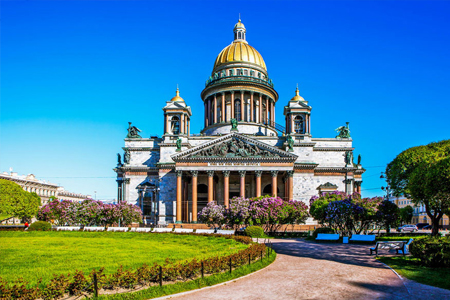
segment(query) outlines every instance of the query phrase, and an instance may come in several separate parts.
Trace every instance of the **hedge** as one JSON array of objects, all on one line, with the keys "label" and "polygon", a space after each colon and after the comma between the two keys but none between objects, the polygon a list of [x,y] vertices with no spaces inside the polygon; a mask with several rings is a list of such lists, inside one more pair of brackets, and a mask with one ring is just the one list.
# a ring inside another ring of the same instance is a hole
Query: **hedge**
[{"label": "hedge", "polygon": [[263,228],[262,228],[258,226],[250,226],[245,229],[245,231],[246,235],[253,238],[262,238],[265,236]]},{"label": "hedge", "polygon": [[52,227],[50,223],[49,222],[41,221],[36,221],[29,226],[28,230],[31,231],[51,231]]},{"label": "hedge", "polygon": [[410,244],[409,249],[411,254],[416,258],[418,258],[421,264],[430,267],[445,267],[450,268],[450,237],[427,237],[425,238],[420,238],[416,239]]}]

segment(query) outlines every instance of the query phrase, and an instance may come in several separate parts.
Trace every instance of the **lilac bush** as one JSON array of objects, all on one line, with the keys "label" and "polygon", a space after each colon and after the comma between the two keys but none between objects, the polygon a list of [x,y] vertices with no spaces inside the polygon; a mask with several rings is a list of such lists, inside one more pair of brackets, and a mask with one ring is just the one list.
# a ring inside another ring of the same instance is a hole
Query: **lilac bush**
[{"label": "lilac bush", "polygon": [[106,204],[100,201],[96,201],[91,199],[86,199],[81,202],[63,201],[54,200],[41,207],[37,215],[37,220],[52,222],[59,225],[81,225],[90,226],[94,225],[103,226],[121,223],[121,225],[128,225],[134,222],[140,222],[142,219],[142,212],[139,207],[125,202],[122,202],[118,204]]},{"label": "lilac bush", "polygon": [[303,202],[291,200],[287,201],[277,197],[263,196],[261,197],[250,198],[234,197],[230,202],[230,206],[227,210],[224,206],[219,205],[214,202],[209,203],[198,215],[199,221],[211,225],[226,225],[235,229],[244,225],[257,225],[262,227],[267,231],[274,231],[280,226],[286,224],[297,224],[304,223],[306,219],[309,215],[307,206]]}]

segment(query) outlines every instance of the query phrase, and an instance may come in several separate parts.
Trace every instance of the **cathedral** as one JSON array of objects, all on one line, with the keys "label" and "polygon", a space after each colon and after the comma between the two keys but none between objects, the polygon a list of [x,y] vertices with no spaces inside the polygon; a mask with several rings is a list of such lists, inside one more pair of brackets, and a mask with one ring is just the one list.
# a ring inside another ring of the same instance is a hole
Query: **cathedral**
[{"label": "cathedral", "polygon": [[157,137],[144,138],[139,135],[140,130],[130,122],[124,148],[123,163],[119,153],[116,169],[118,188],[118,201],[125,201],[140,206],[144,215],[144,223],[163,225],[171,223],[197,223],[197,213],[211,201],[227,206],[234,196],[251,197],[270,195],[302,201],[308,205],[311,197],[320,193],[337,190],[349,193],[361,191],[363,169],[360,163],[360,155],[354,163],[352,141],[348,124],[337,128],[338,134],[335,138],[313,138],[311,128],[311,107],[305,99],[301,97],[297,88],[291,100],[281,100],[285,119],[277,124],[275,117],[275,107],[279,99],[261,54],[247,42],[246,29],[240,19],[234,27],[234,41],[218,54],[212,71],[200,96],[204,104],[204,129],[198,134],[190,134],[190,121],[193,113],[177,88],[176,95],[163,107],[164,117],[164,133],[161,138]]}]

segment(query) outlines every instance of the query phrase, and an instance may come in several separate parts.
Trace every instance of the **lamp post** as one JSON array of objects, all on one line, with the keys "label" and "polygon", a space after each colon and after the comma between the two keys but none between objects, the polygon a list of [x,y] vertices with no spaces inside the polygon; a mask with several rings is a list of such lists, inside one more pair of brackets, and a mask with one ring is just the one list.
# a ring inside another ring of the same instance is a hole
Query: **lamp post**
[{"label": "lamp post", "polygon": [[384,191],[386,191],[386,200],[389,200],[390,194],[391,189],[390,188],[389,184],[388,184],[386,179],[387,177],[385,173],[383,172],[381,172],[380,179],[385,179],[386,181],[386,186],[383,186],[380,188]]}]

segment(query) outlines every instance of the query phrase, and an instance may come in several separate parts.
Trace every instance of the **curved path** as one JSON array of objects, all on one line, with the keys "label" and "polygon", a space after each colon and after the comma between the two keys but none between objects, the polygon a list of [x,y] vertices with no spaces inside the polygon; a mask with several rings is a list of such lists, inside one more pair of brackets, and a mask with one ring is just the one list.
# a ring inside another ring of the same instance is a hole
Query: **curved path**
[{"label": "curved path", "polygon": [[318,299],[450,299],[450,291],[421,284],[405,279],[401,279],[389,268],[368,255],[368,245],[331,244],[317,243],[294,239],[284,240],[279,239],[271,241],[278,254],[276,261],[266,268],[252,275],[219,286],[203,289],[165,298],[188,299]]}]

